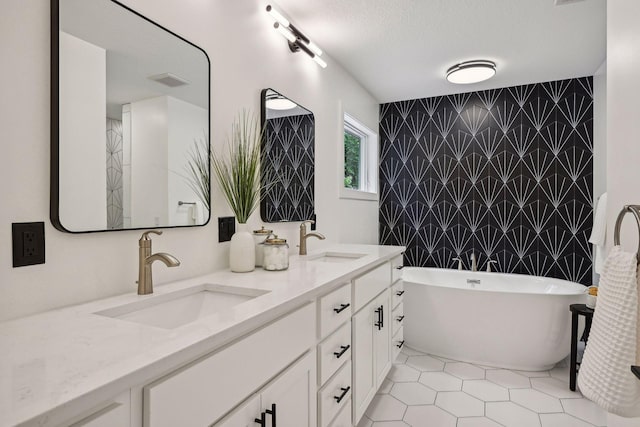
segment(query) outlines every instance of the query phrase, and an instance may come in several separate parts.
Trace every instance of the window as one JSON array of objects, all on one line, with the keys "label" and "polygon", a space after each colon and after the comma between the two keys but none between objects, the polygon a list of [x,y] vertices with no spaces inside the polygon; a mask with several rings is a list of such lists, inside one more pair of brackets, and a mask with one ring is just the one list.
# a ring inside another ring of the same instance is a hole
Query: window
[{"label": "window", "polygon": [[377,170],[378,164],[377,135],[361,123],[346,113],[344,119],[344,129],[342,166],[343,176],[341,187],[341,197],[371,200],[377,200]]}]

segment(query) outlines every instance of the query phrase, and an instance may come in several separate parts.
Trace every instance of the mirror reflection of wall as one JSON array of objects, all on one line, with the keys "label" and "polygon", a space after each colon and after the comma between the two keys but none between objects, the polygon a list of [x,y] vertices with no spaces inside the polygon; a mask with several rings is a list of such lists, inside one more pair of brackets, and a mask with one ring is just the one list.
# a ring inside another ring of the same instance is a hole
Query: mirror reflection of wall
[{"label": "mirror reflection of wall", "polygon": [[52,202],[58,203],[51,221],[61,230],[75,232],[196,225],[205,224],[209,218],[208,201],[201,201],[188,179],[188,166],[193,150],[198,149],[208,158],[209,148],[209,61],[204,51],[116,2],[109,0],[53,0],[59,7],[59,28],[52,28],[58,38],[57,61],[60,67],[52,72],[52,78],[58,76],[58,98],[52,100],[52,109],[58,109],[58,133],[52,136],[52,143],[59,153],[59,162],[52,165],[52,174],[57,173],[58,193],[52,192]]},{"label": "mirror reflection of wall", "polygon": [[307,220],[314,217],[314,161],[315,121],[313,113],[272,89],[264,89],[262,93],[262,120],[264,132],[262,149],[263,155],[263,191],[265,191],[261,204],[261,217],[264,222],[283,222]]}]

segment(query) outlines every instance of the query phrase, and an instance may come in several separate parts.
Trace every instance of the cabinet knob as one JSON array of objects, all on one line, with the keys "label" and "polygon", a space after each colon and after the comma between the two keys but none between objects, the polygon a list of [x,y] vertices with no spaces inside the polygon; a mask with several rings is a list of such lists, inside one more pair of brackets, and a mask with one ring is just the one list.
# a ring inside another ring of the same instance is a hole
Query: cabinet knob
[{"label": "cabinet knob", "polygon": [[344,398],[349,391],[351,387],[349,386],[345,387],[341,387],[340,390],[343,392],[339,395],[341,396],[334,396],[334,399],[336,399],[337,403],[340,403]]},{"label": "cabinet knob", "polygon": [[350,347],[350,345],[345,345],[347,346],[341,346],[341,351],[339,352],[334,352],[333,354],[339,359]]},{"label": "cabinet knob", "polygon": [[335,313],[340,313],[350,306],[350,304],[348,303],[343,303],[342,305],[341,303],[339,308],[335,308],[333,309]]}]

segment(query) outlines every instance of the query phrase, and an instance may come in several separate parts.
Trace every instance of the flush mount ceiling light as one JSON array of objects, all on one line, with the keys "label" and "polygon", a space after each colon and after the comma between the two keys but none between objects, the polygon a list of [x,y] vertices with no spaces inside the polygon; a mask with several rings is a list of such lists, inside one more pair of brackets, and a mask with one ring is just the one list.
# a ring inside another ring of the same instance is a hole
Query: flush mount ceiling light
[{"label": "flush mount ceiling light", "polygon": [[448,69],[446,78],[449,82],[457,84],[468,84],[480,82],[488,79],[494,76],[496,72],[496,65],[494,62],[486,60],[474,60],[472,61],[468,61],[457,64]]},{"label": "flush mount ceiling light", "polygon": [[308,55],[319,65],[323,68],[326,68],[327,64],[324,60],[319,57],[323,54],[322,50],[299,30],[285,17],[271,5],[267,5],[266,10],[275,20],[274,27],[280,34],[288,40],[289,47],[292,52],[304,51]]},{"label": "flush mount ceiling light", "polygon": [[297,107],[297,104],[281,95],[272,93],[272,94],[267,95],[266,100],[266,108],[274,110],[289,110]]}]

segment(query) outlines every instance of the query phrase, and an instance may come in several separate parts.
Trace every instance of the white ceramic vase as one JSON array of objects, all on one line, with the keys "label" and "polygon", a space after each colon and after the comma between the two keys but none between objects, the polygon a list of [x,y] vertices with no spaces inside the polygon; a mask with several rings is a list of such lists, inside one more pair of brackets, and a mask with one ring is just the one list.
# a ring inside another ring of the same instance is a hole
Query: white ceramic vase
[{"label": "white ceramic vase", "polygon": [[248,225],[240,223],[231,239],[230,248],[230,269],[234,272],[249,272],[255,270],[255,246],[253,237],[249,230]]}]

